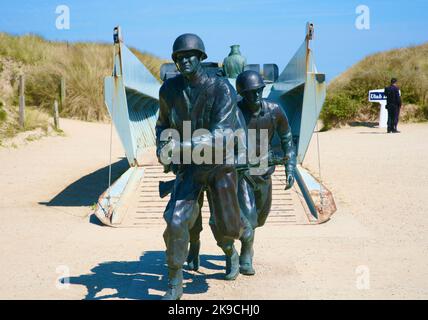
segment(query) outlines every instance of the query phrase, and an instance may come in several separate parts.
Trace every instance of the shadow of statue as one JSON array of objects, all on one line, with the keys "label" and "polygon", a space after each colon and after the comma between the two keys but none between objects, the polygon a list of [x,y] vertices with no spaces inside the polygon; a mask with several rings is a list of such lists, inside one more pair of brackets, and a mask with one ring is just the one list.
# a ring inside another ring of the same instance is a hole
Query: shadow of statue
[{"label": "shadow of statue", "polygon": [[[98,201],[99,196],[108,188],[109,176],[109,166],[106,166],[87,175],[74,182],[68,186],[48,202],[40,202],[38,203],[47,206],[70,207],[91,206]],[[112,164],[112,175],[111,180],[112,184],[116,180],[129,168],[129,164],[126,158],[124,158]]]},{"label": "shadow of statue", "polygon": [[[67,282],[71,285],[82,285],[86,287],[87,293],[84,299],[91,300],[120,299],[155,300],[160,299],[163,294],[155,294],[150,292],[150,289],[162,292],[166,292],[167,288],[167,267],[165,263],[165,251],[145,251],[138,261],[114,261],[101,263],[91,269],[91,273],[67,278],[60,279],[63,284]],[[201,255],[201,267],[213,270],[223,270],[220,272],[207,275],[201,272],[189,271],[183,268],[184,288],[184,294],[198,294],[207,292],[209,286],[206,280],[211,279],[222,280],[224,277],[224,257],[213,255]],[[214,262],[221,261],[219,265]],[[103,292],[106,288],[108,292]]]}]

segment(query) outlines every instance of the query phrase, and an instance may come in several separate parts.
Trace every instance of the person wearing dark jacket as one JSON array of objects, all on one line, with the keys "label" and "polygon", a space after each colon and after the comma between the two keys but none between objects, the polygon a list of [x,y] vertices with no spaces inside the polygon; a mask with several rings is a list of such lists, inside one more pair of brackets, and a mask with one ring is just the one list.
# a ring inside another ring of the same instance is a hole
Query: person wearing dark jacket
[{"label": "person wearing dark jacket", "polygon": [[399,116],[401,107],[401,98],[396,78],[391,78],[391,85],[385,88],[385,95],[387,99],[386,109],[388,110],[388,114],[387,131],[389,133],[400,133],[397,129],[397,125],[399,120]]}]

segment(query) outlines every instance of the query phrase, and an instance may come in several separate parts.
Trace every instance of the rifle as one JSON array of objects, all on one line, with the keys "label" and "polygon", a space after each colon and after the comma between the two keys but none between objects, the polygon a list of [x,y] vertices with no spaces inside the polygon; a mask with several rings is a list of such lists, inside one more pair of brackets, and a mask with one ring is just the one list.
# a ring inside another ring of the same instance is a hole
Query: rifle
[{"label": "rifle", "polygon": [[[167,181],[159,181],[159,194],[162,199],[172,192],[175,183],[175,179]],[[249,170],[252,168],[258,168],[261,163],[253,164],[247,163],[249,164],[239,164],[235,166],[236,170],[239,172],[244,172]],[[272,157],[268,162],[268,166],[283,165],[288,158]],[[244,177],[251,186],[255,189],[257,188],[257,184],[255,182],[251,177],[251,175],[247,173],[244,173]]]},{"label": "rifle", "polygon": [[[268,161],[268,167],[280,165],[284,165],[288,159],[287,157],[271,157]],[[260,163],[253,164],[249,163],[245,164],[241,164],[235,165],[236,170],[239,172],[249,170],[252,168],[258,168],[260,167]]]},{"label": "rifle", "polygon": [[167,196],[167,195],[171,193],[174,187],[176,179],[172,179],[174,180],[166,181],[159,181],[159,194],[161,198],[163,198]]}]

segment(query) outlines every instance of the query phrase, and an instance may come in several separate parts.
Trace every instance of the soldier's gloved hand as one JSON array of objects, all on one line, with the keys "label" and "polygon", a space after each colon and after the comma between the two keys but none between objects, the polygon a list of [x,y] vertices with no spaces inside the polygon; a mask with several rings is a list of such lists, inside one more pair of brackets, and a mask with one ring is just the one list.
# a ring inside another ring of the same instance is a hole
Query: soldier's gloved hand
[{"label": "soldier's gloved hand", "polygon": [[285,188],[285,190],[289,190],[293,186],[295,181],[293,172],[291,171],[287,172],[286,170],[286,178],[287,184]]}]

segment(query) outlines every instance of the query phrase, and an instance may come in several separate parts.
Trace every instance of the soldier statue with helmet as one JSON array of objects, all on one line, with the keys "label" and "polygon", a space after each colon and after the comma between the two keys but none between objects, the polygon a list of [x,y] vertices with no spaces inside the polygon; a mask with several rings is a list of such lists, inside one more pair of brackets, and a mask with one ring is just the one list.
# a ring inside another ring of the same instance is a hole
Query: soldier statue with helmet
[{"label": "soldier statue with helmet", "polygon": [[[238,108],[236,92],[227,80],[219,76],[207,73],[201,63],[207,56],[202,40],[196,34],[183,34],[176,39],[173,45],[172,57],[180,74],[164,82],[159,93],[159,115],[156,125],[156,135],[157,155],[160,162],[164,164],[165,172],[172,171],[177,175],[170,199],[164,213],[164,218],[167,224],[164,236],[168,269],[168,290],[163,299],[172,300],[180,299],[183,292],[183,265],[189,253],[188,246],[190,238],[189,231],[194,225],[199,213],[201,195],[205,189],[210,200],[210,211],[215,218],[217,230],[222,240],[221,247],[226,255],[227,267],[233,261],[239,260],[239,256],[233,249],[233,240],[239,238],[241,229],[239,201],[237,195],[237,173],[234,165],[224,164],[200,164],[168,163],[164,158],[164,151],[172,144],[179,147],[182,152],[206,145],[213,146],[216,130],[235,130],[243,128],[242,117]],[[168,129],[175,129],[183,138],[184,124],[187,120],[191,123],[191,132],[205,128],[209,133],[186,140],[164,140],[161,133]],[[226,267],[226,277],[230,271]]]},{"label": "soldier statue with helmet", "polygon": [[[265,84],[260,74],[256,71],[248,70],[238,75],[236,82],[236,90],[243,99],[237,103],[243,114],[248,132],[248,150],[259,154],[262,149],[262,144],[268,145],[269,150],[268,157],[273,158],[273,140],[275,135],[279,138],[280,146],[284,155],[284,161],[287,185],[286,190],[291,188],[294,183],[294,174],[296,163],[296,155],[290,126],[286,115],[281,106],[272,101],[262,98],[263,91]],[[271,176],[275,169],[274,165],[254,173],[250,172],[246,173],[251,175],[253,186],[248,186],[248,179],[240,179],[238,187],[239,203],[245,220],[245,229],[240,238],[242,244],[240,256],[240,273],[246,275],[253,275],[255,272],[252,261],[254,252],[253,248],[255,229],[264,225],[271,209],[272,199],[272,181]],[[261,130],[267,130],[267,142],[260,136]],[[251,139],[250,134],[252,130],[256,135],[256,139]]]},{"label": "soldier statue with helmet", "polygon": [[[277,103],[261,98],[265,85],[263,80],[258,72],[248,70],[239,74],[236,81],[237,92],[242,96],[242,100],[237,103],[244,117],[248,140],[247,148],[249,152],[257,153],[262,156],[263,150],[268,150],[266,157],[273,159],[273,140],[276,135],[279,139],[285,162],[285,170],[287,183],[286,190],[291,188],[294,183],[294,172],[296,164],[296,158],[291,131],[286,114]],[[229,280],[234,280],[240,273],[244,275],[254,275],[253,259],[254,251],[253,246],[255,233],[255,229],[264,225],[271,209],[272,199],[272,181],[271,176],[275,169],[274,165],[259,169],[240,171],[238,175],[238,197],[241,213],[241,219],[243,230],[240,235],[241,249],[239,260],[239,264],[232,260],[230,265]],[[200,245],[198,234],[202,228],[202,221],[199,217],[191,231],[190,252],[187,261],[190,269],[197,270],[198,266],[198,251],[191,249],[197,246],[192,238],[198,240],[197,245]],[[210,220],[210,225],[219,246],[222,242],[218,240],[216,222],[213,216]],[[265,141],[261,135],[262,130],[266,130],[267,134]],[[255,134],[255,139],[251,139],[251,133]],[[262,143],[268,148],[263,149]]]}]

